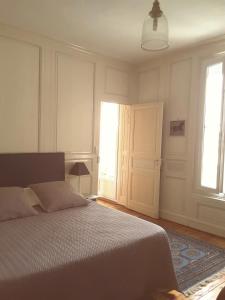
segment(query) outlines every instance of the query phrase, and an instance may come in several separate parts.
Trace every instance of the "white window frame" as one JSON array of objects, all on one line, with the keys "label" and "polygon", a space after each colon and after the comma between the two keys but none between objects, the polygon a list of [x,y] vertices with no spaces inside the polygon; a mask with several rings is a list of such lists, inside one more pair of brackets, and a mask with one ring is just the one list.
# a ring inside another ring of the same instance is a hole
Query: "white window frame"
[{"label": "white window frame", "polygon": [[[204,61],[201,66],[200,87],[201,88],[200,92],[199,119],[199,124],[198,129],[199,127],[198,139],[197,143],[198,147],[197,164],[196,163],[197,173],[196,171],[197,179],[197,189],[200,193],[213,198],[225,200],[225,195],[221,193],[223,189],[223,176],[225,176],[223,173],[223,168],[225,157],[225,57],[219,56],[221,57],[211,58]],[[223,71],[224,75],[222,96],[221,119],[219,141],[219,147],[218,151],[219,151],[218,159],[217,186],[215,189],[207,187],[202,186],[201,183],[202,160],[203,150],[204,126],[205,108],[206,77],[207,68],[211,65],[217,64],[221,62],[223,63]]]}]

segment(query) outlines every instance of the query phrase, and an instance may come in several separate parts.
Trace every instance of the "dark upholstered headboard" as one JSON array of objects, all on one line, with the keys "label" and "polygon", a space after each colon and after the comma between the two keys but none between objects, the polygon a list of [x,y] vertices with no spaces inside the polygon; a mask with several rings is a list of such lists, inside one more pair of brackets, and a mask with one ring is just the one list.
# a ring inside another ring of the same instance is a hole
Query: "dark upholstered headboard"
[{"label": "dark upholstered headboard", "polygon": [[60,181],[65,179],[65,160],[64,153],[22,153],[20,154],[0,154],[0,187],[15,186],[25,187],[31,184],[50,181]]}]

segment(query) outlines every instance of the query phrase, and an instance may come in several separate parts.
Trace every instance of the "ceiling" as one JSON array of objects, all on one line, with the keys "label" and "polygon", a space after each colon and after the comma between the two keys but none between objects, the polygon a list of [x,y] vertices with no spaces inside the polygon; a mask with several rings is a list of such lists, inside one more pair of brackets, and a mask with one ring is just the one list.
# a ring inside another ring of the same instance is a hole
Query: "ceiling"
[{"label": "ceiling", "polygon": [[[140,40],[143,21],[147,14],[151,8],[153,0],[0,0],[0,22],[12,25],[48,36],[52,38],[69,42],[99,53],[126,61],[135,63],[149,58],[152,54],[144,51],[140,49]],[[160,0],[161,7],[168,19],[170,32],[170,51],[174,49],[181,48],[207,40],[225,34],[225,0]]]}]

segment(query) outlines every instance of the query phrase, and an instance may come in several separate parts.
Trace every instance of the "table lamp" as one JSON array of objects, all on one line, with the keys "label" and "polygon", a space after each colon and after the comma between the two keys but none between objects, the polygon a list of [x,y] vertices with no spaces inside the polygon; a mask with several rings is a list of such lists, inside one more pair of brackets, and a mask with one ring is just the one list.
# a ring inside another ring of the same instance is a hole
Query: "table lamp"
[{"label": "table lamp", "polygon": [[71,170],[70,169],[70,174],[73,175],[78,176],[79,179],[78,183],[79,193],[81,192],[80,189],[80,176],[87,175],[91,174],[90,173],[84,162],[76,162],[73,166]]}]

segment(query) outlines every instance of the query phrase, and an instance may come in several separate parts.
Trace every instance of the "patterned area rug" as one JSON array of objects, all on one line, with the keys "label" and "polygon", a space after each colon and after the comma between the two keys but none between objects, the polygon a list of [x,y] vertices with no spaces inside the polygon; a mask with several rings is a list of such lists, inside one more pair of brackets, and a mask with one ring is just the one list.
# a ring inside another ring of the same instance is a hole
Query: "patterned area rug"
[{"label": "patterned area rug", "polygon": [[[191,287],[196,286],[200,281],[202,286],[204,281],[209,283],[209,277],[221,271],[225,266],[225,249],[219,248],[215,246],[211,245],[206,242],[200,241],[196,239],[191,238],[185,235],[181,235],[174,232],[168,231],[168,234],[170,242],[175,269],[180,290],[185,291]],[[212,276],[210,280],[215,280]]]}]

